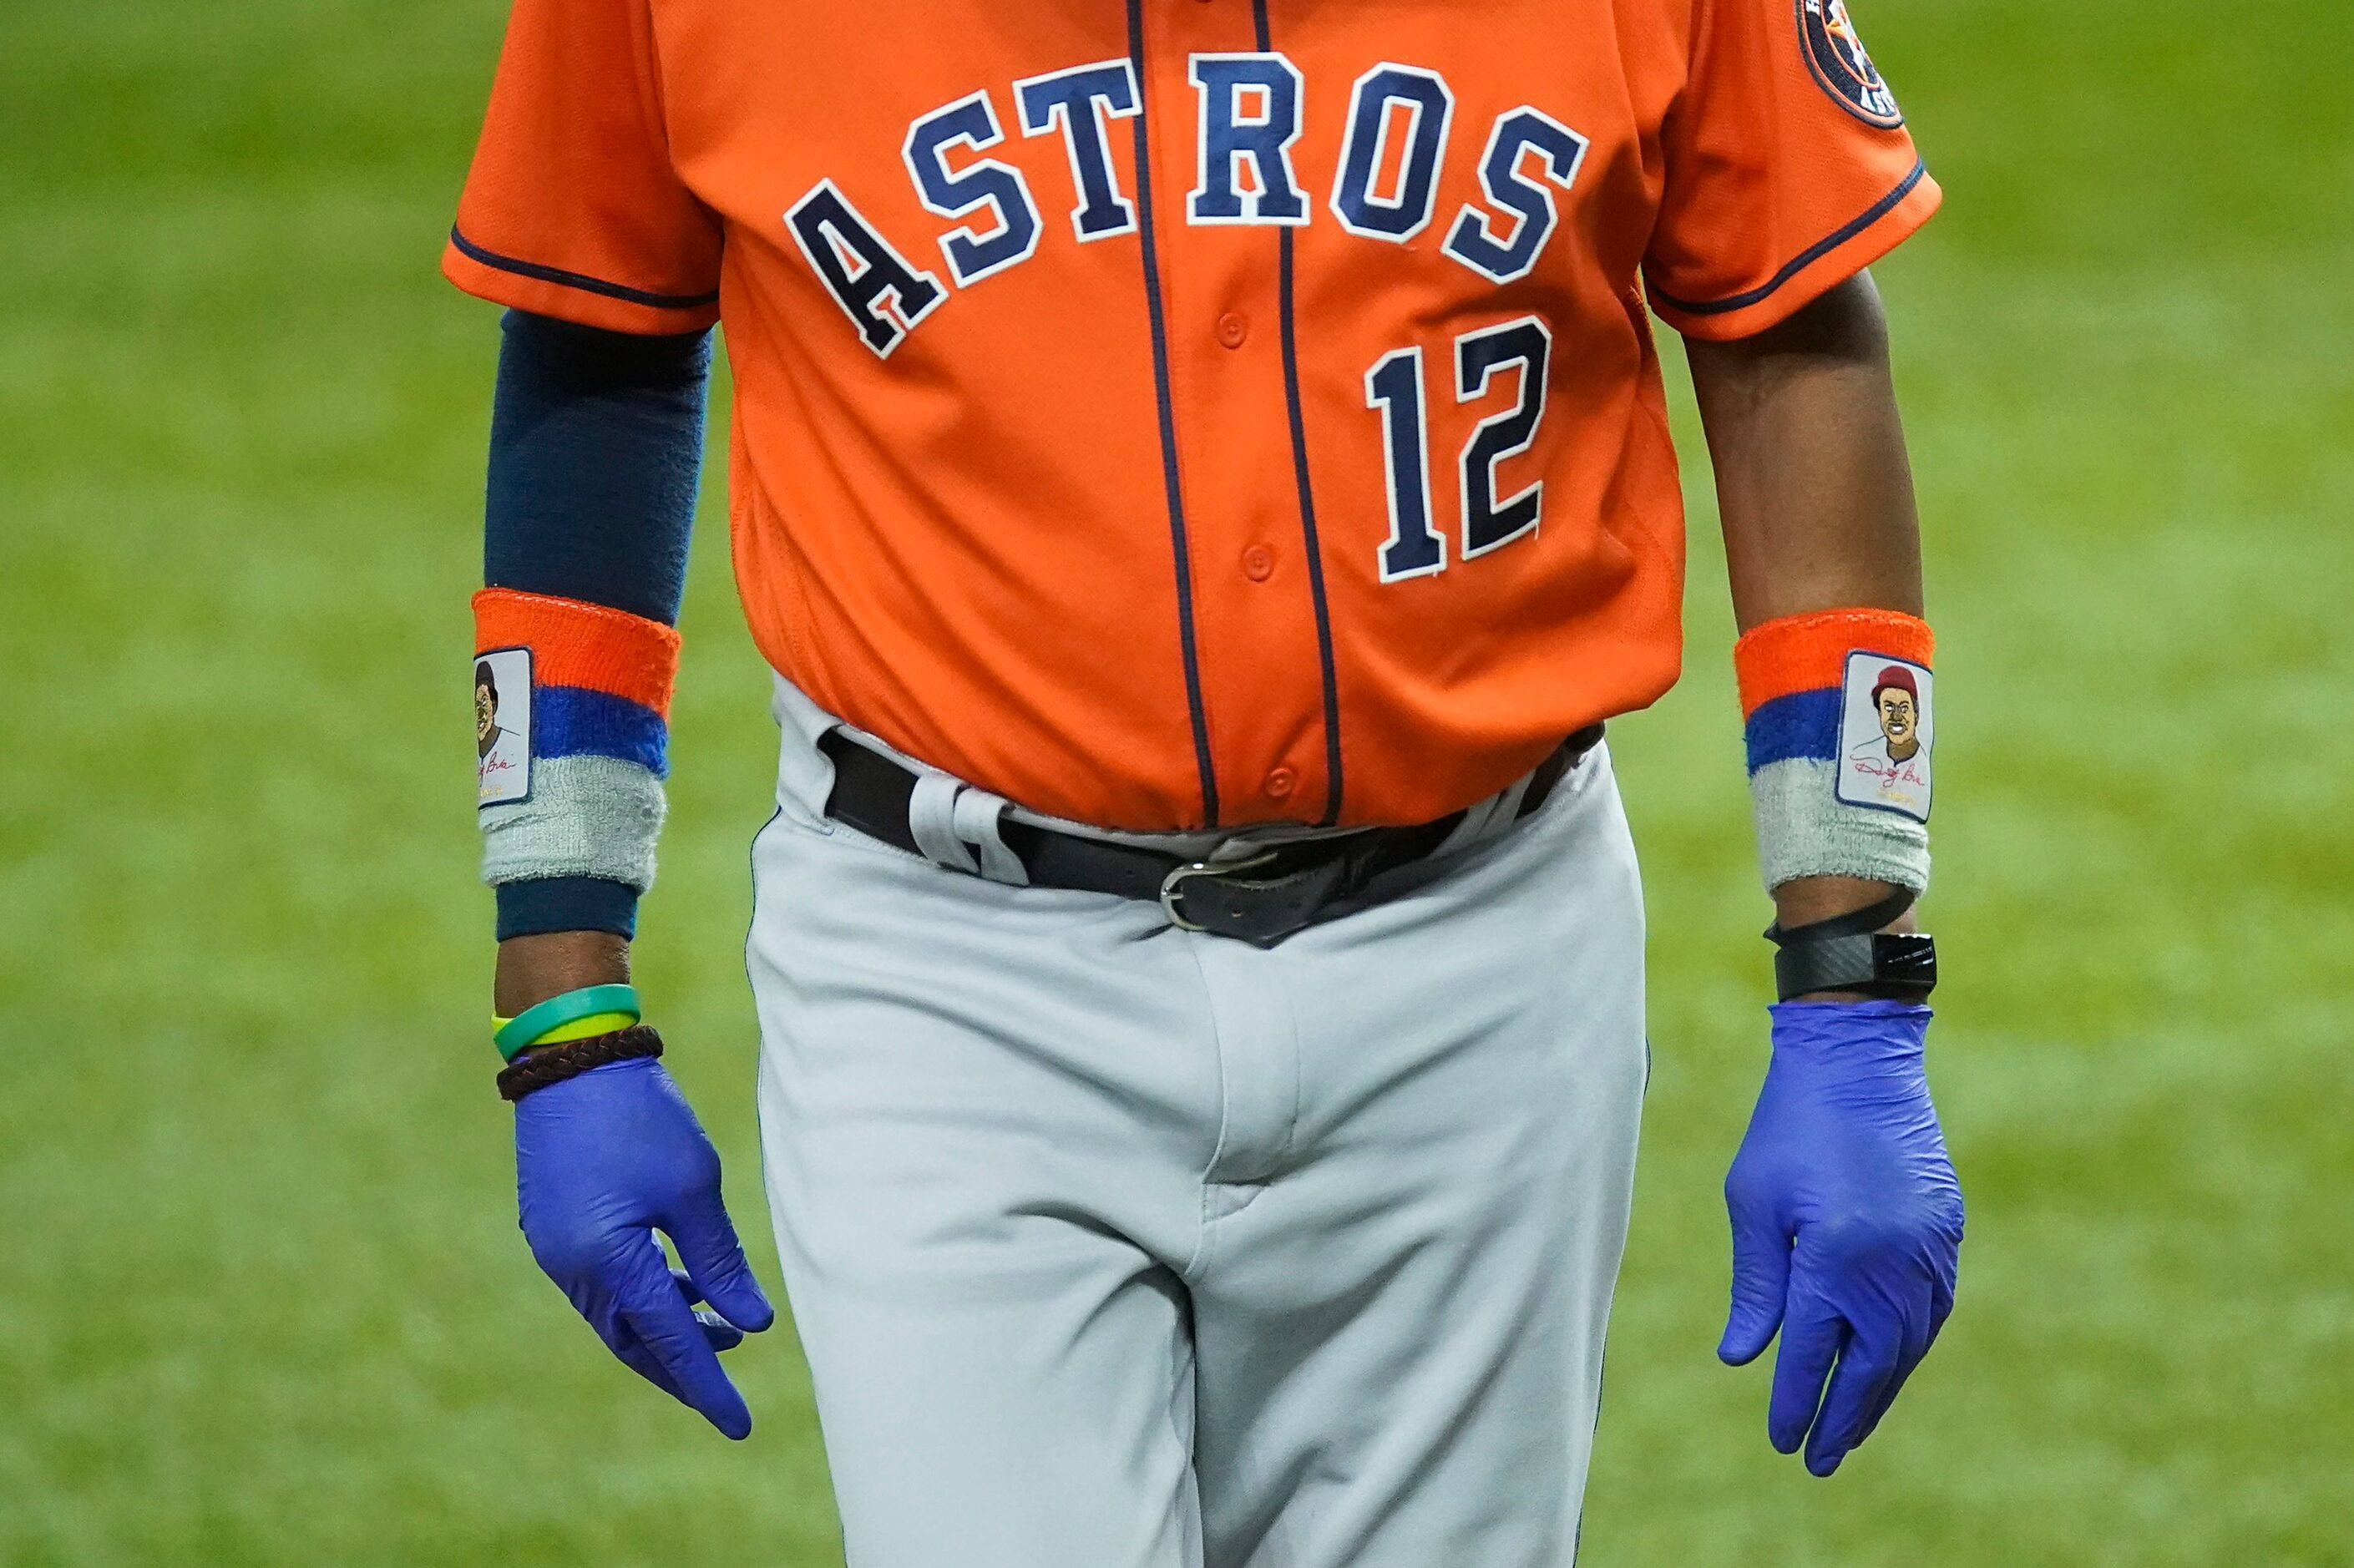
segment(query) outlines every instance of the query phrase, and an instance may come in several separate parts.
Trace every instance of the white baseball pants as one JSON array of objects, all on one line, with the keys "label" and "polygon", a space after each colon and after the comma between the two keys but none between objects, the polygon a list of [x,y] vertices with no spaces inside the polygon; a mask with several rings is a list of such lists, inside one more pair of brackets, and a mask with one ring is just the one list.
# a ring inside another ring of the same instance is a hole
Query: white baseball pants
[{"label": "white baseball pants", "polygon": [[788,690],[778,815],[755,842],[756,911],[748,952],[763,1034],[759,1094],[767,1183],[792,1311],[811,1368],[851,1568],[1559,1568],[1572,1562],[1602,1376],[1605,1326],[1626,1232],[1645,1066],[1639,883],[1606,748],[1596,747],[1533,816],[1486,841],[1391,874],[1376,901],[1267,949],[1170,927],[1156,904],[1006,885],[932,863],[822,819],[832,768],[813,744],[827,721]]}]

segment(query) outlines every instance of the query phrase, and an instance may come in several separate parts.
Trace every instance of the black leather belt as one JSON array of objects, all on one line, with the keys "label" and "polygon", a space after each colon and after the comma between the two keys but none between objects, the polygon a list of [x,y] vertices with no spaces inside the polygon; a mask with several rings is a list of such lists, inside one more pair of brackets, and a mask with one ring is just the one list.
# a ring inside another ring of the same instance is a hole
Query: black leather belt
[{"label": "black leather belt", "polygon": [[[1267,948],[1314,923],[1334,906],[1356,895],[1379,875],[1428,856],[1461,824],[1468,812],[1459,810],[1431,821],[1409,827],[1378,828],[1270,845],[1246,859],[1214,865],[1143,848],[1066,833],[1001,816],[998,836],[1023,866],[1032,885],[1102,893],[1160,903],[1175,927],[1228,936]],[[835,765],[836,779],[825,809],[828,817],[910,853],[921,854],[908,820],[917,773],[835,730],[823,735],[818,746]],[[1516,815],[1524,818],[1541,808],[1558,781],[1601,740],[1604,727],[1597,724],[1572,736],[1534,770]]]}]

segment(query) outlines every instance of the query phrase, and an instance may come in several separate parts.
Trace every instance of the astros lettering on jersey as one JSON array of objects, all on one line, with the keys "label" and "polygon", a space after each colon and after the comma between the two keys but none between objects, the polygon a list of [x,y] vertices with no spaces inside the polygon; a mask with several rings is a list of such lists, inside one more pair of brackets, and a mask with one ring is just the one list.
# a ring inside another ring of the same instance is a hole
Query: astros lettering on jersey
[{"label": "astros lettering on jersey", "polygon": [[1447,6],[1273,0],[1076,0],[1016,6],[977,1],[517,0],[488,121],[444,267],[463,288],[503,303],[618,331],[680,334],[723,321],[735,381],[731,535],[743,599],[762,652],[819,705],[907,752],[1037,810],[1139,831],[1290,820],[1350,825],[1426,821],[1503,787],[1580,726],[1654,701],[1679,672],[1683,518],[1648,311],[1702,338],[1758,332],[1896,245],[1939,200],[1840,0],[1470,0]]}]

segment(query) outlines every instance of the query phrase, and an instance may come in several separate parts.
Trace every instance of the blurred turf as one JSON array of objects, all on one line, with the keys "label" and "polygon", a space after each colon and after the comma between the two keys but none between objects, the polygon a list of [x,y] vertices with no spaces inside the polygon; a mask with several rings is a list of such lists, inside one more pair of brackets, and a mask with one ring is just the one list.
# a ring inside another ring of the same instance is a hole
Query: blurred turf
[{"label": "blurred turf", "polygon": [[[472,882],[463,699],[451,681],[473,574],[493,319],[432,271],[497,42],[497,0],[241,0],[235,7],[89,0],[0,12],[0,1564],[376,1564],[839,1562],[804,1374],[783,1331],[731,1358],[761,1417],[750,1444],[728,1447],[604,1358],[536,1274],[513,1230],[505,1129],[481,1050],[488,900]],[[1613,732],[1651,878],[1657,1074],[1585,1539],[1596,1565],[2353,1563],[2354,1130],[2344,1091],[2354,1033],[2354,640],[2345,601],[2354,584],[2354,13],[2337,0],[2218,9],[2183,0],[1868,0],[1861,19],[1950,195],[1947,214],[1885,268],[1925,504],[1946,707],[1936,925],[1950,964],[1934,1069],[1973,1205],[1960,1316],[1881,1436],[1828,1486],[1764,1445],[1765,1373],[1713,1364],[1725,1250],[1715,1188],[1760,1070],[1762,948],[1703,471],[1695,476],[1691,678],[1655,712]],[[694,571],[672,827],[641,958],[751,1232],[764,1232],[748,1099],[753,1032],[737,956],[772,738],[713,524]]]}]

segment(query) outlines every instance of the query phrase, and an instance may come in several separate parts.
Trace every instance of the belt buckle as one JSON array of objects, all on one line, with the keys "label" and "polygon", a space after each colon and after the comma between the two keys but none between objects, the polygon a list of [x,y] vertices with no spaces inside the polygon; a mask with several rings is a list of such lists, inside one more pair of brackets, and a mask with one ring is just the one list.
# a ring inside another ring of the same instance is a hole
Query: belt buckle
[{"label": "belt buckle", "polygon": [[1160,903],[1171,924],[1181,930],[1202,932],[1208,928],[1186,916],[1181,908],[1185,883],[1202,877],[1225,881],[1273,862],[1278,853],[1271,847],[1244,860],[1218,866],[1203,861],[1178,865],[1163,878],[1160,894]]}]

